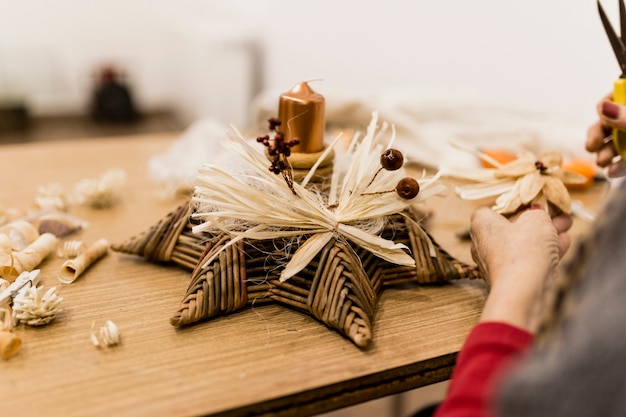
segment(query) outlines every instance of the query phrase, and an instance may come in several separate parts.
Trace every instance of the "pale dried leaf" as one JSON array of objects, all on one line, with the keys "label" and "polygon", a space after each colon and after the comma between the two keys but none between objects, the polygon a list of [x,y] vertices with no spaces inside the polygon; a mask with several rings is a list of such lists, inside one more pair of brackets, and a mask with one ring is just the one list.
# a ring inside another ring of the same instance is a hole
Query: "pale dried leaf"
[{"label": "pale dried leaf", "polygon": [[300,246],[281,273],[280,277],[280,281],[283,282],[294,276],[309,264],[322,249],[332,238],[334,234],[333,232],[317,233],[310,237],[305,243]]},{"label": "pale dried leaf", "polygon": [[540,161],[544,166],[548,169],[556,167],[560,167],[562,164],[562,158],[561,154],[557,151],[552,151],[545,153],[541,156]]},{"label": "pale dried leaf", "polygon": [[564,213],[569,214],[571,213],[571,201],[568,190],[561,180],[552,176],[546,176],[543,192],[548,201],[554,205]]},{"label": "pale dried leaf", "polygon": [[505,178],[510,177],[515,178],[531,173],[536,170],[535,163],[521,159],[516,160],[504,165],[497,169],[494,175],[497,178]]},{"label": "pale dried leaf", "polygon": [[493,207],[491,208],[495,211],[501,214],[509,214],[513,213],[519,209],[522,204],[521,200],[519,196],[519,184],[520,183],[516,182],[513,188],[508,192],[501,195],[497,198]]},{"label": "pale dried leaf", "polygon": [[475,200],[484,198],[497,196],[511,191],[514,186],[515,182],[507,178],[484,183],[470,184],[456,187],[455,191],[459,197],[465,200]]},{"label": "pale dried leaf", "polygon": [[560,179],[564,184],[569,185],[579,185],[587,183],[588,179],[584,176],[580,174],[574,172],[563,170],[557,170],[553,175]]},{"label": "pale dried leaf", "polygon": [[522,204],[527,204],[531,202],[541,191],[544,185],[544,180],[545,176],[539,173],[540,172],[536,170],[532,173],[524,176],[518,180],[518,184],[519,196]]},{"label": "pale dried leaf", "polygon": [[356,227],[343,224],[339,224],[338,227],[342,234],[355,243],[371,252],[375,255],[381,258],[398,265],[415,266],[415,259],[404,251],[409,249],[403,244],[399,244],[383,238],[369,234]]}]

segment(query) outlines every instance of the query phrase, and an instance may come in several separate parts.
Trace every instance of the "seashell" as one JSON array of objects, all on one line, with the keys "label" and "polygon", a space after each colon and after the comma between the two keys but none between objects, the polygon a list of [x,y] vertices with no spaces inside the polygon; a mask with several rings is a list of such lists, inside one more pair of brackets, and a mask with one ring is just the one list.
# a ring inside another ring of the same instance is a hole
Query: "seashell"
[{"label": "seashell", "polygon": [[25,324],[33,326],[38,326],[45,325],[51,322],[61,310],[59,306],[63,298],[56,295],[56,287],[50,288],[47,292],[43,293],[43,286],[37,287],[31,287],[24,291],[19,293],[13,300],[13,314],[16,320]]},{"label": "seashell", "polygon": [[121,340],[121,337],[118,326],[111,320],[106,320],[105,324],[100,328],[97,334],[93,331],[95,321],[92,325],[92,331],[90,337],[92,344],[97,347],[110,347],[115,346],[120,344]]},{"label": "seashell", "polygon": [[58,276],[59,281],[65,284],[73,283],[88,267],[107,254],[110,244],[107,239],[100,239],[75,258],[65,262],[62,266]]},{"label": "seashell", "polygon": [[33,242],[21,251],[14,251],[7,253],[0,253],[0,276],[8,279],[13,280],[23,272],[33,270],[56,248],[58,240],[53,234],[48,233],[44,233]]},{"label": "seashell", "polygon": [[51,233],[60,238],[64,238],[78,232],[86,226],[86,223],[66,214],[57,212],[39,216],[33,223],[40,234],[47,233]]}]

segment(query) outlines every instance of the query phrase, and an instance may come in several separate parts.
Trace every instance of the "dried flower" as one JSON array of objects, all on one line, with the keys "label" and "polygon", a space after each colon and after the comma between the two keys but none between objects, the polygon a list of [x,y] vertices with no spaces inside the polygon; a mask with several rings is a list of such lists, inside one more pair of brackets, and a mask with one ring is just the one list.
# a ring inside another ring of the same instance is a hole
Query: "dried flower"
[{"label": "dried flower", "polygon": [[[548,202],[563,213],[571,213],[571,199],[566,185],[581,184],[587,181],[584,176],[561,169],[562,157],[557,151],[545,153],[539,158],[529,151],[521,149],[517,159],[503,165],[497,164],[495,169],[485,169],[472,172],[463,172],[456,170],[444,169],[444,174],[478,181],[478,183],[457,187],[456,192],[461,198],[469,200],[480,199],[488,197],[497,197],[493,207],[494,211],[503,214],[512,214],[522,207],[533,204],[539,204],[548,210]],[[480,157],[480,152],[472,151]]]},{"label": "dried flower", "polygon": [[115,204],[119,197],[122,188],[125,183],[126,177],[125,171],[120,169],[112,169],[107,171],[98,179],[84,179],[80,181],[75,185],[74,192],[78,204],[86,205],[95,208],[106,208]]},{"label": "dried flower", "polygon": [[17,294],[13,301],[13,313],[16,320],[31,326],[38,326],[45,325],[51,322],[61,310],[59,306],[63,298],[56,295],[56,287],[50,288],[47,292],[43,293],[43,286],[37,287],[31,287]]},{"label": "dried flower", "polygon": [[53,182],[46,185],[40,186],[39,185],[37,193],[35,196],[35,203],[37,207],[43,210],[52,210],[65,211],[67,208],[67,202],[64,189],[61,184]]}]

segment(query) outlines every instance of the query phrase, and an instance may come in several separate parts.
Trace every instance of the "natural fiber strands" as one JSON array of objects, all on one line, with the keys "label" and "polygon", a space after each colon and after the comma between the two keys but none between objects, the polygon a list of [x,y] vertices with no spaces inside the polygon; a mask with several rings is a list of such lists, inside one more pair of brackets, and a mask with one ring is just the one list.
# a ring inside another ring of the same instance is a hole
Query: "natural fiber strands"
[{"label": "natural fiber strands", "polygon": [[[241,241],[229,246],[227,233],[220,235],[207,245],[208,249],[197,262],[198,267],[193,272],[191,282],[178,310],[171,320],[171,324],[177,327],[188,325],[261,303],[274,302],[309,314],[327,326],[339,332],[360,347],[367,347],[372,341],[375,308],[380,290],[386,286],[409,283],[420,284],[440,283],[461,278],[482,278],[477,268],[460,262],[446,252],[415,222],[410,212],[391,216],[385,227],[383,235],[408,245],[416,259],[416,267],[396,265],[381,259],[361,248],[356,248],[343,240],[334,239],[324,247],[311,263],[288,281],[280,281],[280,269],[277,264],[287,262],[291,254],[279,249],[288,247],[287,242],[270,240],[255,242]],[[203,269],[206,259],[210,259],[215,251],[220,251],[219,256]]]},{"label": "natural fiber strands", "polygon": [[[192,281],[178,311],[171,319],[171,323],[177,327],[193,323],[263,302],[275,302],[310,314],[317,319],[352,340],[357,346],[366,347],[372,340],[372,324],[377,292],[362,269],[353,249],[345,243],[335,241],[328,244],[313,262],[314,267],[303,269],[289,281],[280,282],[278,271],[272,272],[263,267],[259,268],[259,262],[266,263],[267,254],[259,257],[267,248],[254,247],[241,241],[220,252],[217,260],[207,268],[197,268],[192,276]],[[214,246],[212,252],[228,241],[223,236]],[[251,254],[252,262],[245,263]],[[210,250],[204,257],[211,257]]]},{"label": "natural fiber strands", "polygon": [[194,269],[198,259],[202,256],[206,245],[205,234],[193,234],[191,230],[190,215],[192,211],[191,203],[187,201],[144,232],[121,243],[112,245],[111,249],[117,252],[140,256],[156,262],[173,262],[190,269]]}]

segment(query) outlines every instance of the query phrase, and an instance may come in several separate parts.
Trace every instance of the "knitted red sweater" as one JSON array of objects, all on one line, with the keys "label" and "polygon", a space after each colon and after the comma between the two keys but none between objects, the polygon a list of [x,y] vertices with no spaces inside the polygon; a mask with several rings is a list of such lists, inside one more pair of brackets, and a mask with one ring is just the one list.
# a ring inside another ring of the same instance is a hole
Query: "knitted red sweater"
[{"label": "knitted red sweater", "polygon": [[533,340],[532,334],[526,331],[508,324],[495,322],[484,322],[475,326],[468,336],[459,354],[447,395],[435,414],[435,417],[494,417],[492,403],[497,380],[513,359],[528,350]]}]

